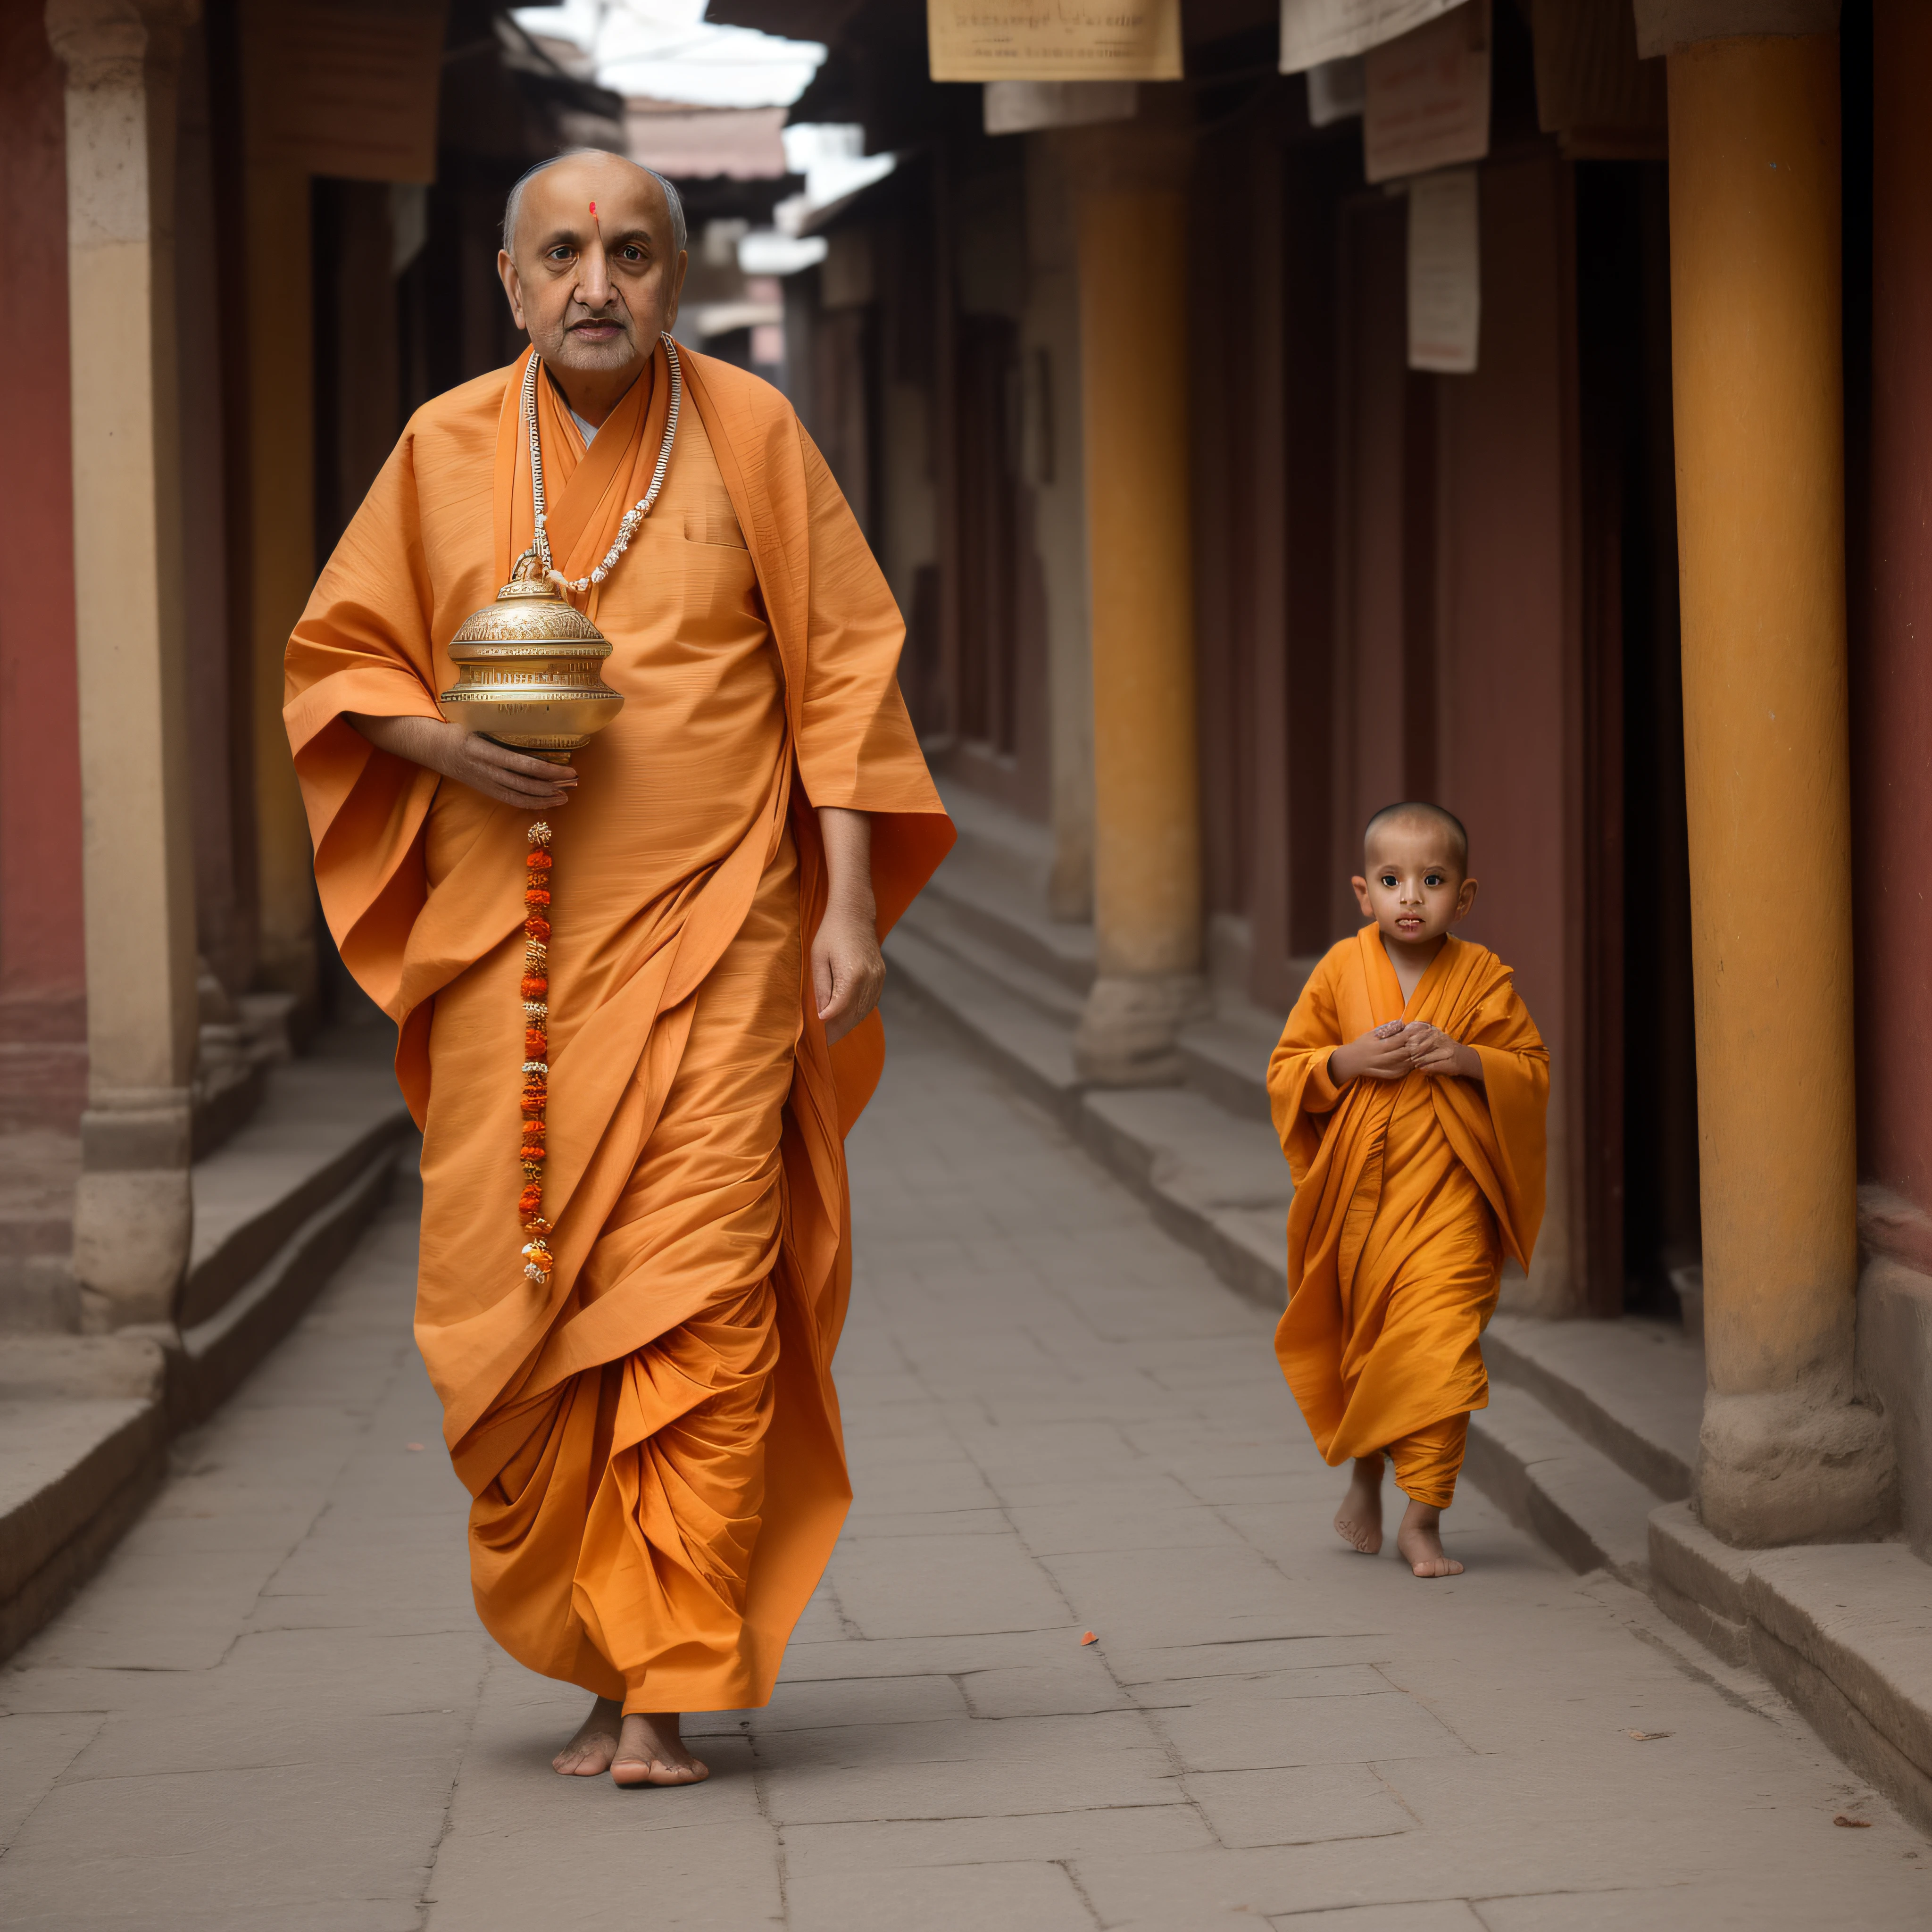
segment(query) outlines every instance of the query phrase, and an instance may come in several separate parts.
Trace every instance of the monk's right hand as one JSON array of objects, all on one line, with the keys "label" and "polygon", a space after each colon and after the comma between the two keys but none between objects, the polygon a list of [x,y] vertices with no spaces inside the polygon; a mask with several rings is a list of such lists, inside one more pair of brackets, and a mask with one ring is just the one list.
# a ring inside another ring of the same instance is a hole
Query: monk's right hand
[{"label": "monk's right hand", "polygon": [[1339,1088],[1361,1076],[1390,1082],[1405,1079],[1413,1069],[1402,1028],[1398,1024],[1392,1031],[1382,1026],[1370,1030],[1330,1054],[1328,1064],[1329,1078]]},{"label": "monk's right hand", "polygon": [[566,806],[578,778],[574,767],[556,766],[509,749],[446,720],[418,716],[387,717],[348,712],[346,722],[377,748],[430,769],[498,802],[526,811],[548,811]]}]

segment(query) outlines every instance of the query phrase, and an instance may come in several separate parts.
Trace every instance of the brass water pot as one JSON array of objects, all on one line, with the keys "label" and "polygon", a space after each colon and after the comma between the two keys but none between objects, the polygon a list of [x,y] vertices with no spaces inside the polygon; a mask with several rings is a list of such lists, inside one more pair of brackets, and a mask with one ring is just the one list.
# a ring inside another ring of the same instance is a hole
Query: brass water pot
[{"label": "brass water pot", "polygon": [[613,647],[596,626],[554,590],[533,551],[520,558],[493,603],[472,614],[450,641],[449,656],[458,668],[458,682],[438,700],[446,718],[501,745],[556,764],[567,764],[622,708],[624,697],[604,684],[599,668]]}]

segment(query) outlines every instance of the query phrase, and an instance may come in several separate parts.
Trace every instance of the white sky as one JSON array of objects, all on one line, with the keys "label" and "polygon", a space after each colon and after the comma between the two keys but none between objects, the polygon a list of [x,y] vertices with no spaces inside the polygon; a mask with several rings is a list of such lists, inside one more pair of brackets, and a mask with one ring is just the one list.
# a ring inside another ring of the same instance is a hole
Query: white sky
[{"label": "white sky", "polygon": [[623,94],[711,106],[788,106],[802,94],[827,52],[824,45],[705,22],[706,0],[567,0],[562,5],[516,8],[512,16],[527,33],[571,42],[595,59],[597,82]]}]

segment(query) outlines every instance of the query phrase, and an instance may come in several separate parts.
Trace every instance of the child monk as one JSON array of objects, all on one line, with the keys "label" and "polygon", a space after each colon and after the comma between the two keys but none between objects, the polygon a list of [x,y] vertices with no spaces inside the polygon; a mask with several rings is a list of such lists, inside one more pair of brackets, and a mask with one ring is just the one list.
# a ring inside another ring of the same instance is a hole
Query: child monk
[{"label": "child monk", "polygon": [[1367,925],[1329,950],[1306,983],[1271,1058],[1268,1080],[1274,1117],[1296,1186],[1287,1226],[1289,1303],[1276,1332],[1276,1355],[1318,1448],[1331,1466],[1353,1458],[1353,1476],[1334,1526],[1354,1549],[1375,1555],[1382,1544],[1381,1486],[1385,1452],[1408,1499],[1396,1545],[1418,1577],[1460,1574],[1463,1564],[1444,1555],[1438,1521],[1453,1498],[1471,1412],[1488,1401],[1479,1337],[1495,1306],[1503,1256],[1527,1267],[1543,1212],[1548,1054],[1505,964],[1485,947],[1452,936],[1478,896],[1463,825],[1439,806],[1406,802],[1378,812],[1365,830],[1364,873],[1351,880]]}]

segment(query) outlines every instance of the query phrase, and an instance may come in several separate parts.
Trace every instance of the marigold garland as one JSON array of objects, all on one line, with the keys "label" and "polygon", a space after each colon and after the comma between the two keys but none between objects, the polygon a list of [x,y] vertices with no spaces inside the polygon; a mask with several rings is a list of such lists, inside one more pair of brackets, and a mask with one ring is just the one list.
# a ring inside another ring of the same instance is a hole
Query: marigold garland
[{"label": "marigold garland", "polygon": [[526,1277],[541,1286],[554,1266],[545,1238],[553,1227],[542,1214],[544,1166],[547,1155],[548,944],[552,925],[543,910],[552,904],[549,880],[554,861],[548,849],[553,836],[547,822],[538,821],[527,832],[524,970],[520,982],[525,1024],[520,1110],[523,1116],[520,1162],[524,1182],[518,1200],[523,1231],[531,1238],[521,1250]]}]

